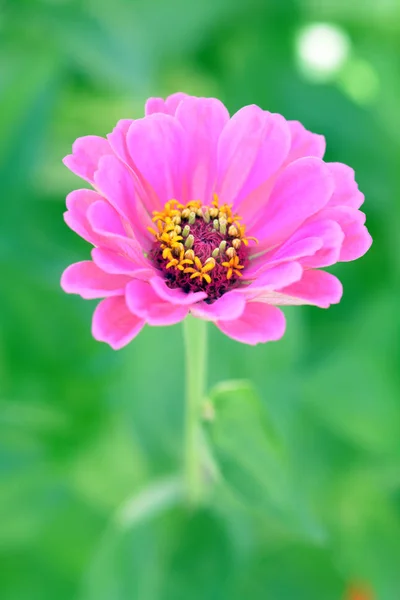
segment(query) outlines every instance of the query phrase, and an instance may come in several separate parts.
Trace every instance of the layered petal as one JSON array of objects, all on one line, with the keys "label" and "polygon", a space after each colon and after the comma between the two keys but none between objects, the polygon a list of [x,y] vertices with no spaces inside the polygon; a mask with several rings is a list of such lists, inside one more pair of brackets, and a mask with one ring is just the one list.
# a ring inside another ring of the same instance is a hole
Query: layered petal
[{"label": "layered petal", "polygon": [[329,206],[347,206],[357,209],[364,203],[364,194],[359,190],[358,185],[355,180],[355,173],[353,169],[346,165],[341,163],[326,163],[329,170],[334,181],[334,192],[329,202]]},{"label": "layered petal", "polygon": [[130,281],[130,277],[119,275],[113,275],[105,272],[99,268],[96,264],[91,261],[84,261],[70,265],[63,273],[61,280],[61,286],[64,292],[78,294],[83,298],[88,299],[100,298],[110,296],[115,296],[123,294],[126,284]]},{"label": "layered petal", "polygon": [[71,229],[84,239],[94,245],[100,245],[103,240],[101,237],[94,232],[88,220],[87,215],[90,206],[96,202],[102,201],[102,197],[99,194],[92,190],[86,189],[81,189],[71,192],[66,199],[67,210],[64,214],[64,220]]},{"label": "layered petal", "polygon": [[[290,132],[286,121],[282,116],[266,112],[255,106],[247,106],[236,113],[228,122],[221,134],[218,145],[218,178],[216,191],[221,201],[228,204],[233,203],[236,210],[239,211],[248,225],[253,219],[254,215],[261,212],[263,208],[251,195],[259,188],[281,167],[288,154],[290,143]],[[260,192],[263,198],[267,199],[268,195],[263,188]]]},{"label": "layered petal", "polygon": [[126,165],[131,166],[130,161],[130,156],[127,148],[126,139],[127,134],[130,126],[134,121],[131,119],[121,119],[117,124],[111,133],[107,135],[107,139],[112,149],[116,156],[120,158]]},{"label": "layered petal", "polygon": [[133,280],[126,286],[126,302],[129,309],[139,317],[144,319],[149,325],[171,325],[179,322],[185,318],[189,309],[187,305],[173,304],[165,301],[160,298],[148,282],[137,280]]},{"label": "layered petal", "polygon": [[185,306],[191,305],[207,297],[206,292],[185,292],[181,289],[178,288],[172,289],[168,287],[165,281],[161,276],[151,277],[150,284],[154,291],[160,299],[170,303]]},{"label": "layered petal", "polygon": [[260,273],[257,276],[251,284],[241,288],[239,288],[240,292],[249,297],[254,297],[258,294],[259,290],[278,290],[300,280],[303,274],[303,269],[300,263],[296,261],[290,261],[275,265],[269,266]]},{"label": "layered petal", "polygon": [[333,179],[324,162],[318,158],[306,157],[298,160],[287,166],[278,178],[271,193],[269,200],[257,223],[250,231],[251,235],[258,237],[260,241],[257,250],[272,248],[285,241],[311,216],[315,214],[325,206],[331,197],[334,189]]},{"label": "layered petal", "polygon": [[114,208],[110,204],[103,200],[94,203],[90,206],[87,212],[87,219],[94,233],[98,236],[101,241],[100,246],[111,249],[123,254],[137,263],[147,267],[148,263],[143,254],[142,248],[131,231],[129,236],[126,230],[131,228],[129,223],[124,224],[120,216]]},{"label": "layered petal", "polygon": [[94,312],[92,323],[92,335],[96,340],[108,343],[114,350],[118,350],[130,342],[141,330],[145,324],[144,320],[130,312],[127,307],[123,295],[118,297],[108,298],[99,303]]},{"label": "layered petal", "polygon": [[[183,200],[187,161],[188,141],[184,129],[177,119],[169,115],[157,113],[133,122],[129,128],[126,141],[133,168],[136,174],[146,191],[146,195],[151,201],[151,206],[147,206],[148,210],[155,210],[165,204],[168,200],[175,199],[179,201]],[[148,192],[148,185],[154,192],[153,196]]]},{"label": "layered petal", "polygon": [[92,135],[78,138],[74,143],[72,147],[72,153],[63,159],[64,164],[75,174],[92,184],[94,183],[94,174],[98,167],[100,159],[104,156],[113,153],[107,140],[101,137]]},{"label": "layered petal", "polygon": [[337,259],[339,261],[351,261],[359,258],[367,252],[372,243],[372,239],[367,229],[364,225],[365,221],[365,214],[354,208],[347,206],[329,206],[322,211],[320,215],[335,221],[343,232],[343,241]]},{"label": "layered petal", "polygon": [[124,228],[123,221],[121,217],[112,205],[110,205],[107,201],[100,197],[100,199],[90,205],[88,208],[86,216],[88,222],[94,233],[107,240],[108,239],[112,240],[114,236],[123,237],[128,237]]},{"label": "layered petal", "polygon": [[127,143],[128,132],[134,121],[125,119],[118,122],[112,133],[107,136],[111,146],[115,153],[119,158],[130,170],[134,175],[133,180],[135,191],[136,200],[142,204],[146,212],[150,214],[154,210],[160,210],[161,204],[159,199],[151,186],[144,178],[138,170],[130,154]]},{"label": "layered petal", "polygon": [[153,114],[159,113],[168,114],[168,111],[165,102],[164,98],[155,97],[151,97],[146,101],[145,106],[145,115],[146,117]]},{"label": "layered petal", "polygon": [[[264,212],[264,208],[268,202],[270,194],[279,175],[286,166],[299,158],[310,156],[322,158],[325,151],[325,137],[307,131],[298,121],[285,121],[281,115],[272,115],[265,110],[264,113],[275,120],[275,132],[268,132],[265,144],[265,150],[269,152],[269,156],[264,156],[260,153],[258,159],[258,173],[260,177],[261,183],[248,192],[244,200],[238,205],[238,209],[245,218],[248,228],[252,226],[259,215]],[[277,163],[271,161],[271,153]],[[266,168],[268,163],[270,169]]]},{"label": "layered petal", "polygon": [[95,174],[95,183],[97,188],[123,218],[128,221],[132,221],[136,214],[132,211],[136,198],[134,180],[130,172],[125,165],[114,156],[109,155],[102,158],[99,162],[98,169]]},{"label": "layered petal", "polygon": [[148,280],[155,275],[155,270],[149,263],[147,267],[141,262],[139,263],[132,259],[119,253],[119,252],[105,248],[94,248],[91,253],[93,261],[101,270],[107,273],[119,275],[125,275],[136,278]]},{"label": "layered petal", "polygon": [[287,159],[287,164],[303,157],[310,156],[318,157],[322,159],[325,153],[326,143],[324,136],[310,132],[298,121],[288,121],[288,125],[291,133],[291,141],[290,150]]},{"label": "layered petal", "polygon": [[166,100],[159,98],[154,97],[147,100],[145,106],[145,115],[148,116],[152,114],[158,113],[162,113],[166,114],[175,115],[177,109],[182,100],[189,97],[186,93],[178,92],[167,97]]},{"label": "layered petal", "polygon": [[200,302],[191,307],[191,312],[194,316],[205,320],[214,321],[230,321],[239,318],[245,309],[246,302],[244,295],[237,291],[232,291],[227,293],[211,304]]},{"label": "layered petal", "polygon": [[143,267],[149,268],[148,262],[143,255],[142,249],[136,240],[131,235],[129,236],[119,215],[112,206],[97,193],[91,190],[82,189],[70,193],[67,198],[67,206],[68,210],[64,215],[65,220],[72,230],[97,247],[101,247],[104,252],[108,250],[124,255],[131,261],[135,262]]},{"label": "layered petal", "polygon": [[166,98],[165,103],[168,114],[172,115],[176,114],[176,112],[182,100],[189,97],[189,95],[185,93],[181,92],[177,92],[175,93],[170,95]]},{"label": "layered petal", "polygon": [[251,264],[245,269],[244,276],[247,279],[255,279],[265,271],[276,265],[298,261],[303,258],[312,256],[323,247],[323,240],[319,237],[306,237],[302,239],[295,238],[295,236],[291,236],[288,241],[283,244],[276,249],[269,252],[265,252],[251,259]]},{"label": "layered petal", "polygon": [[304,266],[310,268],[317,268],[329,266],[337,262],[340,254],[343,241],[345,236],[340,226],[334,219],[322,218],[313,221],[302,226],[296,233],[294,237],[300,240],[303,238],[308,239],[315,237],[319,239],[321,243],[321,247],[310,255],[306,255],[299,259]]},{"label": "layered petal", "polygon": [[97,187],[119,214],[130,226],[136,237],[142,246],[147,250],[150,246],[152,241],[148,230],[153,224],[149,215],[136,193],[134,177],[130,170],[114,156],[107,156],[100,159],[99,168],[95,175],[95,182]]},{"label": "layered petal", "polygon": [[229,113],[223,104],[218,100],[210,98],[201,98],[187,97],[180,102],[176,112],[176,117],[185,131],[190,142],[188,146],[187,173],[187,198],[192,199],[201,199],[210,203],[217,175],[217,147],[219,138],[224,127],[229,120]]},{"label": "layered petal", "polygon": [[257,301],[267,303],[271,305],[304,305],[306,304],[318,306],[322,308],[328,308],[331,304],[335,304],[339,302],[342,296],[343,290],[340,281],[333,275],[324,271],[316,270],[308,270],[303,273],[301,280],[279,290],[275,291],[262,290],[256,297]]},{"label": "layered petal", "polygon": [[285,318],[282,312],[274,306],[258,302],[248,302],[241,316],[235,320],[220,320],[215,323],[222,332],[237,341],[252,345],[280,339],[284,334],[286,325]]}]

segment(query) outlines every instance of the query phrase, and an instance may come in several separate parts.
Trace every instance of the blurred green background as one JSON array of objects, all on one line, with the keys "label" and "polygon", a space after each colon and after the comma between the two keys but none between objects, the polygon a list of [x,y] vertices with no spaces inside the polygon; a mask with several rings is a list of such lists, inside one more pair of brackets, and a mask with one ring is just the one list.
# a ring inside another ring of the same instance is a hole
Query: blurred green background
[{"label": "blurred green background", "polygon": [[[0,478],[0,596],[2,600],[300,600],[342,600],[349,585],[359,582],[370,587],[378,600],[400,600],[400,379],[399,375],[400,9],[399,0],[246,0],[133,0],[3,0],[0,5],[0,172],[1,188],[0,399],[1,403]],[[78,135],[109,133],[119,118],[140,117],[146,97],[179,91],[220,97],[232,112],[251,102],[296,120],[327,137],[327,160],[346,162],[356,169],[374,244],[367,256],[352,264],[341,264],[332,270],[345,283],[343,302],[327,311],[303,306],[286,310],[288,329],[282,342],[250,348],[231,341],[210,325],[209,386],[226,379],[245,379],[254,382],[213,391],[217,418],[205,427],[222,475],[210,492],[206,507],[188,511],[180,492],[183,434],[183,352],[181,327],[146,328],[130,346],[116,353],[90,338],[90,319],[95,303],[63,294],[58,285],[61,272],[69,263],[89,257],[89,247],[65,226],[62,216],[66,193],[83,184],[60,163]]]}]

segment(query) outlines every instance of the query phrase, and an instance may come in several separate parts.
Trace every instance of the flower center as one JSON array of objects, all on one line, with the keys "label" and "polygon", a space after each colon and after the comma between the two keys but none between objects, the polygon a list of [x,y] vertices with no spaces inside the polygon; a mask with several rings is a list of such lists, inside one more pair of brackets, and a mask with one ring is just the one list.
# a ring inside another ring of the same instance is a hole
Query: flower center
[{"label": "flower center", "polygon": [[248,261],[248,245],[250,240],[258,241],[254,238],[245,236],[245,226],[240,223],[241,217],[233,213],[231,205],[224,204],[220,206],[218,198],[215,194],[211,206],[202,205],[200,201],[191,201],[185,205],[173,199],[167,202],[162,211],[153,211],[153,218],[156,228],[148,228],[156,239],[148,255],[163,274],[168,286],[172,288],[180,288],[187,292],[205,291],[208,296],[207,301],[211,303],[237,284]]}]

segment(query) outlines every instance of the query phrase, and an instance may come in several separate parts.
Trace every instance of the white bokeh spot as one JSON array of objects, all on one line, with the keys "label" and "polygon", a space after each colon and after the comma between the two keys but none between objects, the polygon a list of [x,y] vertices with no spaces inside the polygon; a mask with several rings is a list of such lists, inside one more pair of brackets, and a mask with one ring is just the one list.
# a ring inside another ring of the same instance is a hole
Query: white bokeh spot
[{"label": "white bokeh spot", "polygon": [[317,80],[325,81],[333,78],[340,70],[349,56],[351,44],[348,35],[339,27],[331,24],[323,23],[316,23],[303,27],[300,31],[297,37],[296,43],[297,57],[300,67],[303,73],[310,78]]}]

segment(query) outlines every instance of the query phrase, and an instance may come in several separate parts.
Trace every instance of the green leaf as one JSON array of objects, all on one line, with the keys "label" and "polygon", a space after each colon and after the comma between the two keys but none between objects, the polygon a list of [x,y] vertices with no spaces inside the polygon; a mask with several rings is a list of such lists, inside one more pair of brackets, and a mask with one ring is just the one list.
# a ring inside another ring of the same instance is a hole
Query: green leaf
[{"label": "green leaf", "polygon": [[191,514],[184,514],[174,532],[172,549],[166,563],[166,571],[161,593],[157,600],[205,600],[229,600],[232,596],[232,587],[235,571],[233,563],[233,548],[222,520],[212,510],[204,509]]},{"label": "green leaf", "polygon": [[246,381],[229,381],[216,386],[211,392],[209,397],[214,409],[214,418],[205,426],[213,454],[222,477],[222,484],[228,487],[234,497],[267,520],[284,529],[291,528],[299,533],[319,539],[321,532],[303,505],[301,491],[295,488],[288,457],[260,400],[251,383]]},{"label": "green leaf", "polygon": [[128,598],[139,598],[145,600],[155,600],[159,598],[160,576],[164,569],[163,551],[171,544],[165,529],[168,522],[174,520],[174,509],[181,503],[182,493],[182,485],[180,479],[164,478],[153,482],[122,504],[113,517],[100,542],[89,567],[82,589],[82,600],[124,600]]},{"label": "green leaf", "polygon": [[183,504],[183,487],[179,479],[172,478],[157,480],[125,503],[117,512],[102,540],[89,570],[89,574],[82,591],[82,600],[125,600],[130,597],[142,600],[186,600],[189,593],[191,600],[220,600],[229,598],[228,588],[231,578],[232,551],[231,544],[222,520],[209,509],[201,509],[195,512],[189,511]]}]

